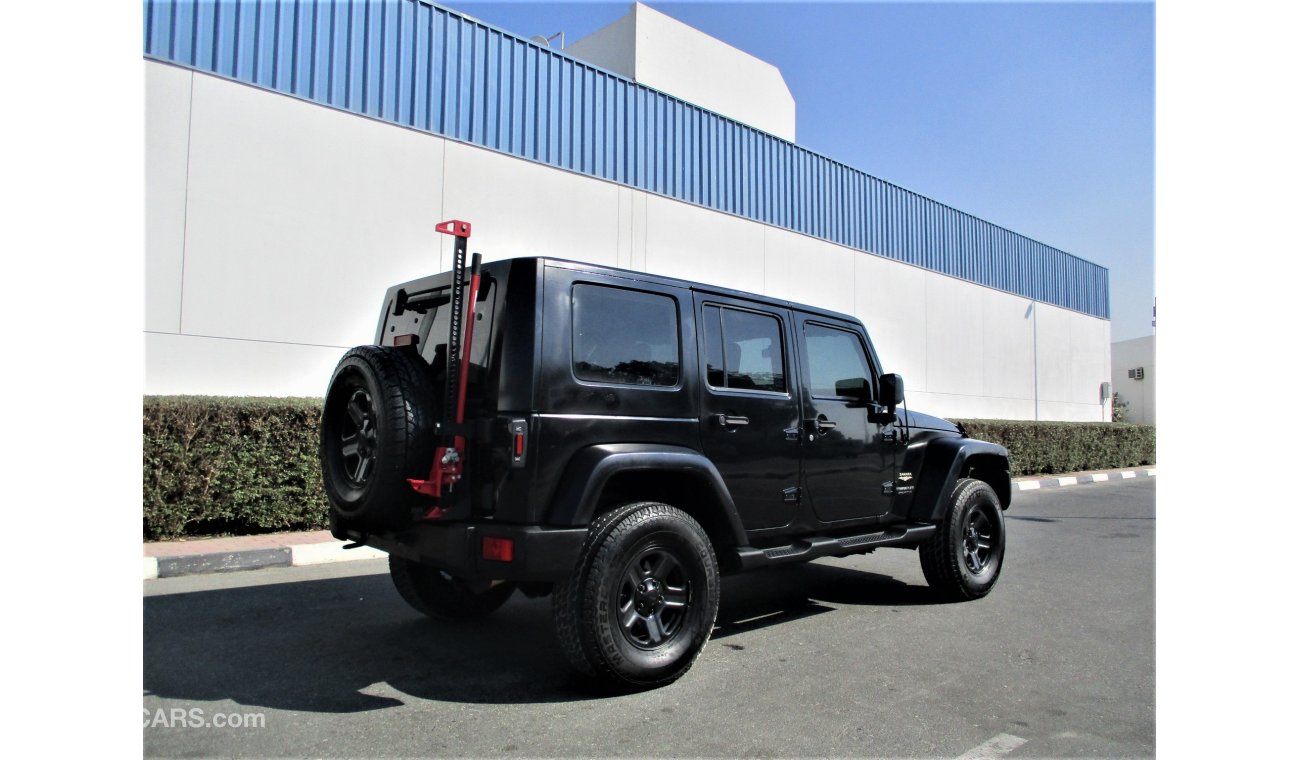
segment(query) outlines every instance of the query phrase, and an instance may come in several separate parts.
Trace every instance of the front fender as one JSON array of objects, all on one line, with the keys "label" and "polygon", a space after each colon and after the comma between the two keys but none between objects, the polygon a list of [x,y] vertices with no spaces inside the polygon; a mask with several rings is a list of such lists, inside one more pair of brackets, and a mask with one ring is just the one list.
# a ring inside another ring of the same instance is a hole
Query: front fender
[{"label": "front fender", "polygon": [[558,486],[548,522],[554,525],[582,526],[590,523],[607,483],[615,474],[631,471],[660,471],[685,474],[699,481],[711,491],[711,495],[722,512],[723,521],[738,546],[746,543],[744,530],[729,492],[719,472],[709,459],[697,451],[685,447],[657,444],[617,443],[593,445],[582,450],[573,456]]},{"label": "front fender", "polygon": [[911,521],[937,523],[943,516],[956,485],[971,464],[980,463],[980,469],[988,473],[985,477],[998,495],[1004,510],[1009,507],[1011,495],[1008,451],[1000,445],[968,438],[947,437],[933,439],[927,443],[922,467],[908,516]]}]

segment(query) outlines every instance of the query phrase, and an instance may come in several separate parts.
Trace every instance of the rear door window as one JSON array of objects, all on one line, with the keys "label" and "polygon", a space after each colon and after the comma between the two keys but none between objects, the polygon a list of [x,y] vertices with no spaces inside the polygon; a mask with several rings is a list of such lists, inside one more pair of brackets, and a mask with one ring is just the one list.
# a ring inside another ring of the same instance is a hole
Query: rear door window
[{"label": "rear door window", "polygon": [[680,337],[677,302],[669,296],[621,288],[590,284],[575,284],[572,291],[573,371],[579,380],[614,384],[652,386],[674,386],[678,384],[680,361]]},{"label": "rear door window", "polygon": [[787,388],[781,323],[775,316],[746,310],[707,305],[704,309],[704,325],[706,352],[706,378],[709,385],[715,388],[722,388],[785,393]]}]

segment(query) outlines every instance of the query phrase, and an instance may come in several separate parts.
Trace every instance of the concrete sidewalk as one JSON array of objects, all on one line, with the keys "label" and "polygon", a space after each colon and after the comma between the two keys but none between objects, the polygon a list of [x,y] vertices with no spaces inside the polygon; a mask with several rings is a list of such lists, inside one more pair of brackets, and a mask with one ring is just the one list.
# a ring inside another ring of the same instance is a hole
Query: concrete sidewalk
[{"label": "concrete sidewalk", "polygon": [[[297,566],[381,558],[387,556],[385,552],[369,547],[344,550],[344,543],[333,538],[327,530],[218,538],[144,543],[143,576],[145,580],[187,575],[248,570],[277,566]],[[1018,491],[1058,488],[1103,481],[1156,476],[1156,468],[1150,467],[1137,469],[1094,471],[1013,480],[1013,490]]]}]

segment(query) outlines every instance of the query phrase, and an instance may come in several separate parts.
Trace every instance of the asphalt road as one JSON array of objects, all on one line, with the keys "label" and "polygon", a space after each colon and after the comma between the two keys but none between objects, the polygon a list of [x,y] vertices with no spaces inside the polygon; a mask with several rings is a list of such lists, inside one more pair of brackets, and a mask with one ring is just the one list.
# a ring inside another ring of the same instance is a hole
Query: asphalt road
[{"label": "asphalt road", "polygon": [[[717,630],[694,669],[672,686],[623,696],[593,692],[571,674],[551,631],[550,600],[515,597],[492,618],[458,627],[432,622],[407,607],[392,587],[382,560],[145,582],[144,663],[146,756],[791,756],[958,757],[975,749],[1003,757],[1146,757],[1154,755],[1154,480],[1139,479],[1016,494],[1007,522],[1009,544],[1003,576],[990,596],[977,602],[944,605],[931,599],[914,552],[897,549],[726,578]],[[263,722],[259,728],[203,727],[214,720]]]}]

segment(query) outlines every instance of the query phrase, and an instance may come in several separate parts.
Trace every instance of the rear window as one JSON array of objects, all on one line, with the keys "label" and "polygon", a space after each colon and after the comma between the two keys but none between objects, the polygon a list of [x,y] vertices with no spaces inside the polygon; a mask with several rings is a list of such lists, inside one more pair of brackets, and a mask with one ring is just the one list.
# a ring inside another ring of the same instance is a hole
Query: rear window
[{"label": "rear window", "polygon": [[[471,367],[470,379],[472,385],[488,365],[488,355],[492,340],[493,320],[497,290],[494,279],[485,277],[480,287],[479,299],[475,306],[475,323],[469,360]],[[422,355],[437,377],[445,371],[451,312],[450,303],[445,302],[429,310],[425,317],[415,316],[421,326],[417,331],[421,338],[419,344]],[[468,329],[466,323],[462,329]],[[467,289],[464,295],[468,297]]]},{"label": "rear window", "polygon": [[676,386],[679,377],[680,347],[677,304],[672,297],[620,288],[589,284],[576,284],[573,288],[573,365],[575,376],[582,380],[606,383],[651,386]]}]

